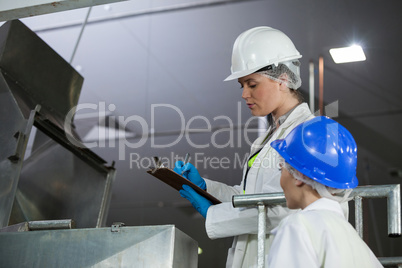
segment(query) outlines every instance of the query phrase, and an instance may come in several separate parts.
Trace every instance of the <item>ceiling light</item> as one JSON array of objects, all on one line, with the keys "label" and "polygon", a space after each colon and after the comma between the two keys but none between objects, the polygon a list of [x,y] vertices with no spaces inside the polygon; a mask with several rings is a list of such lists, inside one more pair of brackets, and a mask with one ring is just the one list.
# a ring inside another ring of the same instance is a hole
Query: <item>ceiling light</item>
[{"label": "ceiling light", "polygon": [[362,61],[366,60],[366,58],[363,50],[361,46],[355,45],[353,45],[353,46],[341,48],[334,48],[329,50],[330,53],[335,63],[339,64],[340,63]]}]

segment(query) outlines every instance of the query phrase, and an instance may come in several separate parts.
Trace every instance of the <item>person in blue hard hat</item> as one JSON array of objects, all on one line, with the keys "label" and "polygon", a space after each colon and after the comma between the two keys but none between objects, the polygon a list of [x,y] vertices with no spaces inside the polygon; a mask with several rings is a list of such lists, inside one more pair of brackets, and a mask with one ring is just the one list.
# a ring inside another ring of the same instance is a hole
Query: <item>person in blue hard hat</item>
[{"label": "person in blue hard hat", "polygon": [[267,263],[268,267],[284,267],[288,268],[297,267],[332,267],[337,268],[354,267],[383,267],[373,253],[344,216],[339,202],[346,201],[350,193],[358,184],[358,180],[356,176],[357,146],[350,132],[341,125],[330,118],[320,116],[300,124],[289,133],[284,139],[274,141],[270,144],[280,155],[281,178],[280,183],[283,189],[288,208],[301,210],[283,219],[277,227],[271,231],[270,244]]},{"label": "person in blue hard hat", "polygon": [[[267,26],[259,26],[245,31],[238,36],[233,45],[231,73],[225,80],[237,80],[242,89],[242,98],[253,116],[268,117],[268,130],[253,142],[248,159],[243,168],[241,179],[237,185],[228,185],[217,180],[207,179],[202,178],[196,168],[190,163],[185,164],[181,161],[176,162],[174,170],[220,200],[221,204],[213,205],[206,199],[195,192],[192,188],[184,186],[180,193],[183,197],[189,200],[205,219],[205,229],[209,238],[214,239],[228,237],[233,237],[233,243],[228,252],[226,267],[257,267],[257,259],[258,238],[257,233],[258,213],[256,208],[233,208],[232,201],[232,195],[281,192],[280,182],[280,172],[278,168],[278,154],[271,148],[270,143],[275,140],[284,138],[295,126],[314,117],[306,103],[302,100],[300,90],[301,83],[300,70],[300,61],[301,55],[289,37],[281,31]],[[267,217],[267,231],[277,226],[281,220],[292,212],[285,205],[268,208]]]}]

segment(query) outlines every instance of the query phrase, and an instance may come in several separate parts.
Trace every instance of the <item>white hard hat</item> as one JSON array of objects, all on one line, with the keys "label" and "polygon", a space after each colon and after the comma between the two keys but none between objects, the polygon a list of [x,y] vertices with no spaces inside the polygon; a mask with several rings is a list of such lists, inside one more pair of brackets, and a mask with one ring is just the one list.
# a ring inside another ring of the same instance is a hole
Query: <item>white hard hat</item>
[{"label": "white hard hat", "polygon": [[246,76],[266,66],[275,64],[277,67],[278,63],[290,61],[303,57],[295,47],[293,43],[287,35],[280,31],[266,26],[260,26],[248,30],[239,35],[236,40],[233,47],[232,58],[231,75],[227,77],[224,81],[227,81]]}]

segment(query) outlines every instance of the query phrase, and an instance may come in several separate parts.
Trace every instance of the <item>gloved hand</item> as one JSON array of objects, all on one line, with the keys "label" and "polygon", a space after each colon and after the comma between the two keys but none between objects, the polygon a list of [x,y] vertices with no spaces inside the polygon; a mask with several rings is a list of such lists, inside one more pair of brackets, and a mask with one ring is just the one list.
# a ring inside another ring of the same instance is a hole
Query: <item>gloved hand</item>
[{"label": "gloved hand", "polygon": [[206,215],[209,208],[212,204],[212,202],[200,195],[193,189],[189,186],[187,185],[183,185],[182,188],[179,192],[181,196],[189,200],[194,208],[206,219]]},{"label": "gloved hand", "polygon": [[206,190],[206,185],[205,181],[200,175],[197,169],[190,163],[188,163],[184,165],[183,161],[177,161],[175,164],[174,172],[175,172],[181,175],[199,187],[204,190]]}]

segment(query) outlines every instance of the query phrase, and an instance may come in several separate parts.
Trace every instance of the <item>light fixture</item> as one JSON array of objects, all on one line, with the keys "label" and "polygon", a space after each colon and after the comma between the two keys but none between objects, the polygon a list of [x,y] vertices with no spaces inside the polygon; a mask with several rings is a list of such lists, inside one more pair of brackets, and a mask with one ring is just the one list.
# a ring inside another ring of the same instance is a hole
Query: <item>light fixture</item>
[{"label": "light fixture", "polygon": [[330,49],[329,52],[331,55],[335,63],[339,64],[340,63],[362,61],[366,60],[366,57],[363,50],[361,46],[357,45],[353,45],[349,47],[337,48]]}]

